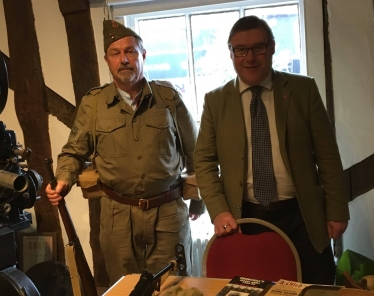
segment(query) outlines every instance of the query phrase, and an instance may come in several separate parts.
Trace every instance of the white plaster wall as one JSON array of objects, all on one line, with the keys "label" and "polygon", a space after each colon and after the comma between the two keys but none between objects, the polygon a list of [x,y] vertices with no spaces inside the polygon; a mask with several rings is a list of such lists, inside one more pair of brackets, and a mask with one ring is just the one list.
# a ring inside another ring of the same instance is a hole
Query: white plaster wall
[{"label": "white plaster wall", "polygon": [[374,260],[374,219],[373,210],[374,206],[373,202],[374,196],[374,189],[356,199],[350,203],[350,211],[351,219],[349,222],[349,226],[346,232],[343,237],[343,246],[344,250],[348,249],[352,250],[369,258]]},{"label": "white plaster wall", "polygon": [[374,40],[373,17],[373,0],[359,0],[355,1],[345,0],[329,0],[328,4],[330,27],[330,40],[331,44],[336,122],[338,142],[343,160],[344,167],[347,168],[373,154],[374,148],[374,137],[369,136],[374,129],[374,122],[373,118],[374,110]]},{"label": "white plaster wall", "polygon": [[326,105],[326,90],[324,64],[323,32],[323,24],[322,1],[308,0],[302,0],[300,6],[301,14],[304,15],[305,24],[304,25],[306,61],[307,75],[315,78],[319,91],[324,102]]},{"label": "white plaster wall", "polygon": [[[373,135],[374,125],[373,115],[374,111],[374,39],[373,0],[328,0],[328,8],[330,19],[330,37],[332,56],[335,113],[337,136],[338,143],[342,158],[344,168],[348,168],[352,165],[361,161],[374,153],[374,139]],[[347,230],[343,238],[343,248],[353,250],[374,260],[374,222],[373,218],[374,200],[374,189],[349,203],[351,219]]]}]

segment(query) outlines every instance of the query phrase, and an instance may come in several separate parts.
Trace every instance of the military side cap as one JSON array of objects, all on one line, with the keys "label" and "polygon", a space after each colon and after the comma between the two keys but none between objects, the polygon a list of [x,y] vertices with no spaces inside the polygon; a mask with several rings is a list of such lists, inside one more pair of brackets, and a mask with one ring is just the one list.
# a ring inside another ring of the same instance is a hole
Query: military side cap
[{"label": "military side cap", "polygon": [[140,36],[132,30],[117,22],[113,20],[104,20],[103,23],[104,48],[104,50],[105,54],[107,50],[111,43],[112,43],[122,38],[129,36],[133,36],[142,40]]}]

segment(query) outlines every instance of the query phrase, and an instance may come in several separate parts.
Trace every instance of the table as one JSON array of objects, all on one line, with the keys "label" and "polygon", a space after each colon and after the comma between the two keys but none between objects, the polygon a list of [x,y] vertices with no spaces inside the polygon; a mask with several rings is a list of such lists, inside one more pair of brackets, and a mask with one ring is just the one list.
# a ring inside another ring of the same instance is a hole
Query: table
[{"label": "table", "polygon": [[[214,296],[231,280],[227,279],[209,278],[185,277],[173,276],[169,276],[161,287],[161,292],[167,288],[173,285],[180,285],[183,289],[195,287],[203,292],[204,296]],[[139,279],[140,275],[138,274],[131,274],[123,277],[102,296],[128,296],[132,291]]]}]

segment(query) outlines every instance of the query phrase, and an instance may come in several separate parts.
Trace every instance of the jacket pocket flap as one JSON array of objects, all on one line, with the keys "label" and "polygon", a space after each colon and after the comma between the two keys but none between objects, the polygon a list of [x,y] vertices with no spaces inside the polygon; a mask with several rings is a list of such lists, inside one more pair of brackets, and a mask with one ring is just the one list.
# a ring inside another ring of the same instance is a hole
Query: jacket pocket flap
[{"label": "jacket pocket flap", "polygon": [[77,185],[78,186],[82,188],[88,188],[96,186],[99,184],[99,176],[97,172],[91,167],[90,167],[86,169],[78,176]]},{"label": "jacket pocket flap", "polygon": [[109,133],[113,131],[126,125],[126,118],[110,118],[108,119],[101,119],[97,121],[96,127],[97,131],[103,132],[105,133]]},{"label": "jacket pocket flap", "polygon": [[148,118],[146,121],[146,125],[149,127],[158,128],[156,129],[161,129],[161,130],[169,128],[169,124],[170,125],[167,119],[155,118]]}]

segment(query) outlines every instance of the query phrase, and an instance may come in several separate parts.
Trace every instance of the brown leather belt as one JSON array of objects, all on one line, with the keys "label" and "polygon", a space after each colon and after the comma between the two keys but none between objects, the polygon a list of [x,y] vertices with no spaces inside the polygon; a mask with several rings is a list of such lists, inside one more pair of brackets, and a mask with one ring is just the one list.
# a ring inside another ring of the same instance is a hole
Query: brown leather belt
[{"label": "brown leather belt", "polygon": [[108,195],[108,197],[122,204],[134,206],[138,206],[140,209],[145,210],[152,208],[158,207],[164,204],[177,199],[182,196],[182,184],[173,189],[158,196],[150,198],[143,199],[139,199],[123,195],[121,193],[117,192],[105,185],[105,184],[101,183],[101,188],[104,193]]}]

